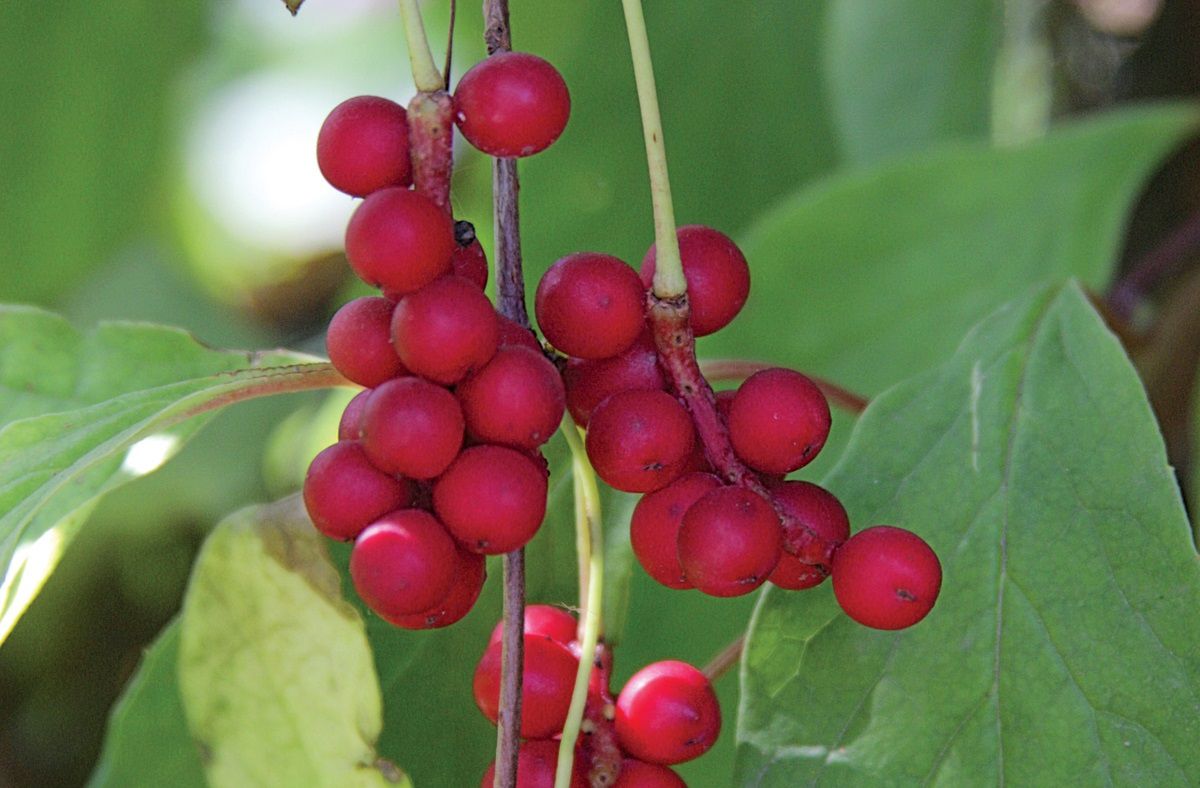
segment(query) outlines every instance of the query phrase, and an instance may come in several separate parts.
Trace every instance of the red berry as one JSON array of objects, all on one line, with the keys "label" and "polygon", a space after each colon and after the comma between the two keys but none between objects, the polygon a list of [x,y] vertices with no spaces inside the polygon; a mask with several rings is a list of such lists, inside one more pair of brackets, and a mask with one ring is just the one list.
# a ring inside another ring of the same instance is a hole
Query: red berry
[{"label": "red berry", "polygon": [[[750,275],[747,261],[733,241],[721,232],[705,226],[691,225],[678,228],[677,235],[682,265],[687,285],[690,310],[690,321],[695,337],[709,335],[728,325],[741,310],[748,296],[750,287]],[[647,288],[651,287],[656,267],[656,247],[652,245],[644,257],[640,271],[642,282]]]},{"label": "red berry", "polygon": [[669,660],[650,664],[633,675],[618,695],[615,725],[618,739],[623,750],[638,759],[655,764],[676,764],[699,757],[712,746],[720,732],[721,718],[718,702],[710,682],[701,671],[684,662]]},{"label": "red berry", "polygon": [[515,321],[501,314],[497,314],[500,334],[499,343],[500,347],[511,346],[525,347],[538,353],[542,353],[542,347],[531,329],[522,326]]},{"label": "red berry", "polygon": [[547,487],[546,477],[532,459],[517,451],[504,447],[484,445],[465,449],[433,486],[433,502],[435,510],[452,534],[470,550],[486,554],[506,553],[523,546],[535,535],[545,514]]},{"label": "red berry", "polygon": [[464,414],[468,432],[475,440],[533,450],[547,442],[561,423],[565,406],[565,395],[562,381],[555,366],[540,353],[521,347],[509,347],[500,349],[488,364],[462,382],[456,392]]},{"label": "red berry", "polygon": [[386,187],[411,185],[411,168],[406,111],[402,106],[385,98],[374,96],[359,96],[344,101],[332,110],[320,129],[317,141],[317,158],[319,167],[326,180],[337,189],[353,196],[362,197]]},{"label": "red berry", "polygon": [[345,249],[349,263],[358,276],[372,286],[380,287],[396,296],[416,290],[451,270],[453,253],[457,247],[454,239],[453,224],[449,215],[425,195],[402,188],[387,188],[373,193],[356,209],[349,222],[346,233]]},{"label": "red berry", "polygon": [[746,463],[757,470],[771,474],[785,474],[802,467],[815,458],[827,439],[831,424],[830,411],[825,397],[810,379],[795,371],[779,368],[771,368],[756,373],[747,379],[738,390],[730,406],[728,421],[731,442],[736,453]]},{"label": "red berry", "polygon": [[375,466],[386,472],[418,479],[431,479],[441,474],[457,456],[462,445],[464,422],[458,402],[451,393],[426,381],[412,376],[388,381],[374,390],[364,409],[362,424],[362,445],[368,457]]},{"label": "red berry", "polygon": [[453,624],[462,619],[472,609],[480,594],[486,579],[486,557],[473,553],[459,547],[457,551],[457,562],[451,588],[447,597],[428,609],[416,614],[395,617],[391,622],[397,626],[407,629],[418,630],[444,628]]},{"label": "red berry", "polygon": [[[524,632],[528,635],[536,635],[548,637],[568,647],[576,638],[578,625],[575,618],[564,609],[551,605],[535,604],[526,606],[524,618]],[[503,620],[494,627],[488,645],[502,640]]]},{"label": "red berry", "polygon": [[[578,666],[578,658],[565,646],[547,637],[527,634],[524,639],[521,736],[525,738],[544,738],[560,733],[566,718]],[[498,718],[502,643],[496,642],[487,647],[476,669],[473,684],[474,698],[482,713],[494,724]]]},{"label": "red berry", "polygon": [[707,493],[693,504],[685,513],[679,533],[678,557],[687,581],[703,592],[715,596],[727,597],[747,594],[765,582],[780,558],[781,528],[779,519],[771,505],[759,495],[740,487],[723,487]]},{"label": "red berry", "polygon": [[558,138],[566,126],[570,112],[569,92],[561,74],[547,61],[528,53],[511,52],[496,54],[476,64],[462,76],[454,93],[456,121],[464,137],[476,148],[492,156],[506,158],[529,156],[546,148]]},{"label": "red berry", "polygon": [[722,482],[717,476],[707,473],[689,473],[662,489],[642,497],[632,512],[630,527],[630,538],[633,551],[639,562],[648,574],[660,583],[674,589],[688,589],[694,587],[684,578],[678,555],[678,542],[679,530],[685,513],[695,502],[708,493],[722,486]]},{"label": "red berry", "polygon": [[643,332],[630,348],[618,355],[602,359],[569,358],[562,375],[566,390],[566,404],[576,423],[582,427],[586,427],[591,414],[597,405],[612,394],[630,390],[664,390],[667,383],[658,364],[658,356],[650,332]]},{"label": "red berry", "polygon": [[587,454],[598,475],[613,488],[629,492],[650,492],[664,487],[681,475],[692,452],[695,436],[691,420],[685,409],[670,395],[662,391],[627,391],[610,396],[593,411],[586,437]]},{"label": "red berry", "polygon": [[453,273],[475,284],[480,290],[484,290],[488,281],[489,267],[485,253],[475,234],[474,225],[461,219],[454,224],[456,247],[452,261]]},{"label": "red berry", "polygon": [[414,373],[444,385],[455,384],[472,371],[483,367],[494,355],[498,346],[499,330],[496,313],[486,295],[465,279],[452,275],[443,277],[402,298],[396,307],[391,326],[393,344],[403,364]]},{"label": "red berry", "polygon": [[339,309],[330,322],[326,338],[326,346],[331,363],[347,379],[366,387],[374,387],[392,378],[408,374],[391,343],[390,325],[395,304],[384,297],[361,297],[348,302]]},{"label": "red berry", "polygon": [[373,389],[365,389],[354,396],[347,404],[339,421],[338,430],[338,440],[360,440],[362,429],[362,420],[367,400]]},{"label": "red berry", "polygon": [[615,256],[597,253],[576,253],[556,261],[541,278],[535,296],[535,311],[539,326],[549,342],[563,353],[581,358],[596,359],[619,355],[633,344],[644,329],[644,295],[641,283],[634,270]]},{"label": "red berry", "polygon": [[866,626],[887,630],[901,629],[919,622],[932,608],[940,591],[941,567],[937,555],[925,541],[910,531],[890,526],[873,526],[855,534],[834,553],[832,572],[834,594],[843,611],[854,620]]},{"label": "red berry", "polygon": [[369,607],[388,620],[425,611],[447,598],[454,580],[457,563],[455,544],[441,524],[426,512],[414,508],[389,513],[359,534],[351,553],[349,571],[358,594]]},{"label": "red berry", "polygon": [[[552,740],[535,739],[523,742],[519,745],[516,788],[554,788],[560,742]],[[578,755],[574,763],[574,768],[570,788],[589,788],[589,784],[584,774],[584,766]],[[495,779],[495,763],[489,766],[480,784],[480,788],[493,788]]]},{"label": "red berry", "polygon": [[626,758],[622,760],[617,780],[613,784],[613,788],[687,788],[686,783],[671,769],[664,765],[648,763],[631,758]]},{"label": "red berry", "polygon": [[374,520],[393,510],[409,506],[412,501],[412,489],[408,482],[394,478],[374,467],[356,442],[343,440],[321,451],[312,461],[307,471],[303,487],[303,496],[307,511],[315,526],[320,532],[334,539],[348,541],[353,539]]},{"label": "red berry", "polygon": [[[802,481],[787,481],[771,485],[770,492],[776,504],[787,514],[825,540],[840,543],[849,538],[850,530],[848,515],[838,499],[831,493],[815,484]],[[826,574],[819,568],[805,562],[785,551],[781,554],[779,562],[768,579],[777,586],[792,590],[801,590],[815,586],[824,581]]]}]

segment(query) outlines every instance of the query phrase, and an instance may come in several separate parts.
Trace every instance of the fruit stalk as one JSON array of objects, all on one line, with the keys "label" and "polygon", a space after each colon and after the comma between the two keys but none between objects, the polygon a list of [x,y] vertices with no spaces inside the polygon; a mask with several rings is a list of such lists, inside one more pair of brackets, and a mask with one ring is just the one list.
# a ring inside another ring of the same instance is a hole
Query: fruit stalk
[{"label": "fruit stalk", "polygon": [[441,90],[445,87],[440,73],[432,56],[417,0],[400,0],[400,9],[415,87],[421,93],[431,93]]},{"label": "fruit stalk", "polygon": [[451,96],[440,88],[431,92],[419,92],[407,106],[414,188],[446,211],[450,212],[450,190],[453,161],[452,157],[453,105]]}]

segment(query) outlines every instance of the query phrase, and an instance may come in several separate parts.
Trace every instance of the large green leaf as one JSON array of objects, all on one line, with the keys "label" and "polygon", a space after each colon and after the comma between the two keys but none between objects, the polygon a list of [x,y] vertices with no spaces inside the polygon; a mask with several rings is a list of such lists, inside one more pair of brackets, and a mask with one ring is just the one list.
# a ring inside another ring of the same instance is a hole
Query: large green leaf
[{"label": "large green leaf", "polygon": [[992,73],[1001,35],[1003,8],[992,0],[961,0],[952,4],[934,0],[833,0],[826,16],[825,69],[831,108],[842,153],[848,162],[865,163],[903,152],[918,151],[942,141],[959,138],[986,138],[990,126]]},{"label": "large green leaf", "polygon": [[857,528],[882,521],[909,527],[928,539],[943,560],[944,582],[940,600],[926,620],[906,632],[888,633],[861,628],[839,613],[826,586],[808,594],[767,593],[757,611],[743,665],[739,776],[746,785],[855,784],[1187,785],[1200,771],[1200,683],[1200,570],[1180,498],[1142,388],[1123,351],[1075,286],[1048,288],[1001,309],[978,326],[949,362],[884,394],[868,409],[828,485],[843,499]]},{"label": "large green leaf", "polygon": [[1129,206],[1150,171],[1171,147],[1196,126],[1197,114],[1192,107],[1166,106],[1125,111],[1060,128],[1042,141],[1017,148],[996,149],[981,145],[952,147],[827,180],[797,195],[763,220],[746,238],[745,249],[755,274],[747,309],[730,330],[711,337],[709,347],[797,364],[869,395],[947,358],[958,340],[978,319],[1036,282],[1075,275],[1090,287],[1099,287],[1110,274]]},{"label": "large green leaf", "polygon": [[0,592],[0,640],[6,635],[44,582],[85,517],[84,509],[106,490],[156,469],[205,421],[206,415],[225,404],[263,394],[334,383],[327,365],[294,365],[310,357],[281,351],[254,353],[219,351],[205,347],[183,331],[142,324],[104,324],[84,335],[57,316],[31,308],[0,307],[0,516],[0,566],[5,567]]},{"label": "large green leaf", "polygon": [[390,783],[411,784],[401,772],[376,757],[374,745],[382,724],[380,689],[362,619],[342,598],[338,573],[326,555],[325,540],[311,526],[297,497],[269,506],[246,509],[229,517],[212,532],[197,560],[180,619],[179,688],[189,726],[205,754],[205,777],[214,786],[278,785],[381,786]]}]

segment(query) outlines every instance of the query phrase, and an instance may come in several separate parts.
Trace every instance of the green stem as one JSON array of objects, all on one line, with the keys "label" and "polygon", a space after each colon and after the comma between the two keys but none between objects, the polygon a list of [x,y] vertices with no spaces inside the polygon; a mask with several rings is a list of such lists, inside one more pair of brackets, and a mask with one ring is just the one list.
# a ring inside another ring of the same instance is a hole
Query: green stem
[{"label": "green stem", "polygon": [[400,0],[400,9],[415,86],[421,93],[432,93],[443,89],[444,85],[441,73],[434,61],[418,5],[417,0]]},{"label": "green stem", "polygon": [[686,283],[680,259],[661,120],[647,34],[641,0],[622,0],[635,77],[646,147],[655,226],[656,267],[652,290],[659,299],[672,299],[686,294]]},{"label": "green stem", "polygon": [[591,674],[602,627],[602,605],[604,564],[603,533],[599,492],[594,471],[589,463],[580,434],[571,417],[567,415],[561,429],[571,450],[576,512],[577,540],[581,577],[586,577],[586,585],[580,599],[580,660],[568,714],[561,738],[554,788],[569,788],[574,767],[575,745],[579,735],[587,698]]}]

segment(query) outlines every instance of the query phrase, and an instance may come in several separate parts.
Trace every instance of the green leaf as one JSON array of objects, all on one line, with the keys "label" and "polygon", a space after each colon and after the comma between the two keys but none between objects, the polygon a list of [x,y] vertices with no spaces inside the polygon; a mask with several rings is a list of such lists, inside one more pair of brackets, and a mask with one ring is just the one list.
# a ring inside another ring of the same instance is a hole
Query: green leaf
[{"label": "green leaf", "polygon": [[374,745],[381,728],[380,689],[361,617],[341,597],[339,574],[326,556],[325,541],[311,526],[297,497],[270,506],[245,509],[222,522],[211,534],[197,559],[180,619],[179,686],[189,725],[203,750],[207,780],[215,786],[272,785],[412,785],[399,771],[376,758]]},{"label": "green leaf", "polygon": [[755,274],[749,303],[732,331],[712,337],[706,347],[728,355],[757,356],[795,364],[869,396],[950,356],[959,338],[983,315],[1037,283],[1076,275],[1089,287],[1100,287],[1111,273],[1129,206],[1149,173],[1167,151],[1196,127],[1197,113],[1192,106],[1164,106],[1124,111],[1057,129],[1041,142],[1004,150],[979,145],[947,147],[921,156],[831,178],[795,196],[759,223],[743,244]]},{"label": "green leaf", "polygon": [[992,0],[967,0],[949,4],[933,0],[833,0],[826,16],[825,68],[832,112],[844,158],[853,163],[866,163],[900,153],[917,151],[952,138],[986,138],[990,125],[992,72],[1001,36],[1003,9]]},{"label": "green leaf", "polygon": [[219,351],[204,347],[184,331],[142,324],[102,324],[89,334],[80,334],[61,318],[33,308],[0,306],[0,480],[0,566],[5,567],[0,590],[0,640],[6,636],[54,568],[63,550],[86,518],[83,510],[109,489],[156,469],[219,407],[253,396],[334,384],[327,364],[292,366],[311,357],[280,351],[257,353]]},{"label": "green leaf", "polygon": [[137,671],[110,715],[103,751],[89,784],[93,788],[159,784],[180,788],[203,788],[206,784],[200,758],[187,726],[179,690],[177,668],[181,627],[176,619],[166,627],[145,654]]},{"label": "green leaf", "polygon": [[806,594],[766,593],[757,611],[743,665],[743,701],[738,729],[740,784],[772,786],[807,784],[1100,784],[1187,785],[1200,769],[1200,627],[1200,566],[1162,441],[1134,369],[1076,286],[1047,288],[997,311],[972,332],[949,362],[880,396],[862,418],[844,460],[828,480],[859,528],[884,521],[920,532],[938,552],[945,570],[941,598],[927,619],[904,633],[886,633],[859,627],[838,612],[827,585]]}]

